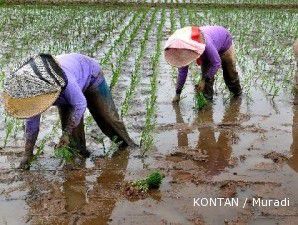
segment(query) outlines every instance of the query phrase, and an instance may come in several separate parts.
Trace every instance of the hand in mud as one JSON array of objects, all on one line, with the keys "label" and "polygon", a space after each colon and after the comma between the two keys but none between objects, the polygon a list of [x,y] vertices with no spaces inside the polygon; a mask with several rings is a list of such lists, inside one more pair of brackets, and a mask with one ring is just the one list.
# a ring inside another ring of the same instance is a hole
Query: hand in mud
[{"label": "hand in mud", "polygon": [[195,85],[195,92],[198,93],[203,91],[205,87],[205,81],[203,80],[201,81],[200,82],[200,83]]},{"label": "hand in mud", "polygon": [[173,99],[172,102],[175,103],[179,102],[180,100],[180,95],[178,94],[176,94]]},{"label": "hand in mud", "polygon": [[54,147],[57,148],[59,148],[67,146],[70,144],[70,139],[68,134],[67,133],[63,133],[58,144]]}]

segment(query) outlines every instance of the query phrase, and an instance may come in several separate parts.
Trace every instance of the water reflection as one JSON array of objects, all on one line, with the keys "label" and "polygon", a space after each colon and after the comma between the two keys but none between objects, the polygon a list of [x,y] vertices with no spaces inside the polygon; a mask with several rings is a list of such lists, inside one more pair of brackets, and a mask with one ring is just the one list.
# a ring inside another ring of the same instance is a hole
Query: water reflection
[{"label": "water reflection", "polygon": [[[125,172],[128,164],[129,150],[123,150],[110,159],[101,159],[96,163],[95,167],[90,170],[86,169],[84,159],[78,168],[70,169],[65,169],[56,176],[50,171],[45,171],[46,175],[42,175],[40,172],[24,178],[26,186],[29,190],[26,197],[26,202],[28,206],[28,218],[30,218],[30,223],[37,224],[86,224],[90,225],[107,224],[114,208],[122,195],[120,185],[123,181],[125,176]],[[90,176],[94,178],[90,180]],[[61,178],[64,177],[62,182]]]},{"label": "water reflection", "polygon": [[67,212],[71,212],[82,209],[86,204],[87,197],[86,188],[86,173],[84,170],[76,171],[67,170],[64,172],[65,176],[65,182],[63,183],[63,187],[65,198],[65,209]]},{"label": "water reflection", "polygon": [[[219,173],[226,168],[229,164],[230,159],[232,150],[232,144],[238,139],[237,135],[235,131],[235,126],[237,126],[239,119],[241,102],[241,98],[236,99],[232,98],[229,103],[225,110],[220,129],[214,127],[213,112],[213,107],[211,104],[204,109],[198,112],[197,116],[195,120],[195,124],[200,127],[198,129],[199,133],[198,140],[196,146],[194,150],[199,154],[207,154],[207,160],[203,162],[198,162],[201,167],[205,169],[205,172],[209,173],[210,175],[214,175]],[[178,140],[178,147],[188,146],[189,141],[186,131],[178,130],[177,136]],[[177,123],[184,123],[181,113],[179,104],[173,105],[176,115]],[[218,133],[218,139],[217,136]]]},{"label": "water reflection", "polygon": [[293,118],[292,133],[293,141],[291,147],[291,151],[292,157],[289,159],[288,164],[291,168],[297,172],[298,172],[298,92],[296,91],[294,96],[293,113]]},{"label": "water reflection", "polygon": [[[178,146],[179,147],[189,146],[188,145],[188,140],[187,133],[184,131],[179,129],[177,134]],[[178,123],[182,123],[183,125],[184,121],[183,118],[179,104],[175,104],[174,102],[173,106],[176,116],[176,122]]]}]

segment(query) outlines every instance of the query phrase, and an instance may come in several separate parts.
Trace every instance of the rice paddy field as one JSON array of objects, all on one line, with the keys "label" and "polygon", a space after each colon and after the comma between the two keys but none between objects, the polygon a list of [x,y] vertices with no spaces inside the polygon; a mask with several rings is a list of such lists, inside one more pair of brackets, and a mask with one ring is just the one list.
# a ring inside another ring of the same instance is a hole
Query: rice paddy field
[{"label": "rice paddy field", "polygon": [[[87,146],[92,156],[84,160],[79,158],[71,165],[54,156],[54,144],[58,142],[61,132],[57,109],[53,107],[43,114],[36,150],[37,156],[29,171],[22,171],[17,168],[24,150],[24,121],[9,117],[0,104],[0,224],[200,224],[262,224],[298,224],[298,104],[298,95],[293,92],[293,83],[296,66],[292,45],[298,36],[298,10],[295,1],[240,0],[236,3],[269,4],[284,4],[289,6],[282,8],[216,7],[208,6],[200,7],[195,3],[204,1],[181,1],[182,5],[170,6],[180,1],[165,1],[155,3],[168,3],[158,5],[142,4],[147,1],[131,1],[139,4],[116,6],[107,4],[35,5],[0,5],[0,92],[2,92],[4,78],[17,64],[31,55],[42,52],[55,55],[72,52],[78,52],[96,58],[100,64],[112,91],[114,100],[131,136],[141,147],[117,152],[117,146],[101,133],[88,111],[84,114]],[[169,35],[179,28],[189,25],[211,25],[215,24],[227,27],[233,35],[237,59],[237,65],[244,93],[241,98],[232,98],[224,83],[220,69],[216,76],[214,101],[200,111],[194,109],[194,85],[200,76],[200,69],[192,64],[180,104],[172,104],[171,100],[175,93],[177,71],[166,63],[163,56],[163,46]],[[144,177],[150,170],[159,169],[166,176],[159,190],[149,192],[147,197],[140,199],[129,199],[121,188],[124,182]],[[210,206],[202,207],[194,206],[194,198],[216,198],[238,198],[241,205],[237,207]],[[290,205],[282,207],[253,205],[252,198],[269,199],[289,199]],[[205,1],[208,3],[235,3],[228,0],[222,1]],[[242,207],[245,198],[249,199],[246,206]]]}]

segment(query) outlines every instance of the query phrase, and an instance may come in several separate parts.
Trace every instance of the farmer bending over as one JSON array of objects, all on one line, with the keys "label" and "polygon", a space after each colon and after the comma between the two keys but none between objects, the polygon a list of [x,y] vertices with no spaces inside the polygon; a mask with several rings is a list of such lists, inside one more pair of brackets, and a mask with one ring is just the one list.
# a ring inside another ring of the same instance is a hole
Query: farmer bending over
[{"label": "farmer bending over", "polygon": [[6,111],[13,117],[27,119],[25,132],[26,136],[25,152],[19,168],[27,169],[33,156],[33,151],[39,131],[41,113],[47,110],[50,106],[54,105],[58,106],[62,128],[62,136],[57,147],[61,147],[70,146],[77,149],[81,155],[86,157],[90,155],[86,149],[83,116],[87,107],[98,125],[104,134],[117,142],[121,142],[123,146],[130,146],[134,145],[127,132],[124,124],[120,119],[115,106],[110,92],[100,67],[95,59],[79,54],[73,53],[54,57],[47,54],[41,54],[31,58],[13,73],[6,78],[4,86],[4,102]]},{"label": "farmer bending over", "polygon": [[178,102],[180,99],[180,94],[185,83],[188,72],[189,64],[194,61],[201,66],[202,74],[202,79],[200,83],[196,85],[196,91],[198,92],[203,91],[204,96],[208,99],[212,101],[214,92],[213,87],[214,81],[214,77],[219,68],[222,67],[223,71],[224,80],[228,88],[235,96],[239,96],[242,92],[238,74],[236,70],[235,52],[232,41],[232,37],[228,30],[220,26],[204,26],[200,27],[194,26],[189,26],[177,30],[168,39],[165,46],[165,58],[168,63],[173,66],[178,67],[179,74],[177,79],[176,92],[173,102]]}]

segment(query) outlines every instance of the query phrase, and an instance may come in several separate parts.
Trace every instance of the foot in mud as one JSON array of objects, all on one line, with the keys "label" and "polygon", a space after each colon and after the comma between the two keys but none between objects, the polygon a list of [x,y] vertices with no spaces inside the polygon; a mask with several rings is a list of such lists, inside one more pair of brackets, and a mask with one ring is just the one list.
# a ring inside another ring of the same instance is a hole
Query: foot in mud
[{"label": "foot in mud", "polygon": [[180,94],[176,94],[172,100],[172,103],[178,103],[180,100]]},{"label": "foot in mud", "polygon": [[234,97],[238,97],[242,95],[242,89],[241,91],[235,94],[234,93]]},{"label": "foot in mud", "polygon": [[131,142],[128,143],[122,142],[119,146],[120,149],[131,148],[137,148],[140,146],[138,145],[131,141]]},{"label": "foot in mud", "polygon": [[241,89],[237,92],[233,93],[233,97],[236,98],[240,97],[241,95],[242,97],[242,89]]},{"label": "foot in mud", "polygon": [[86,148],[85,150],[81,150],[79,153],[82,157],[86,158],[90,157],[91,154],[90,151],[89,152]]},{"label": "foot in mud", "polygon": [[213,99],[213,95],[214,94],[210,95],[206,93],[203,93],[204,97],[209,101],[212,101]]},{"label": "foot in mud", "polygon": [[29,156],[30,155],[25,155],[22,159],[18,168],[24,170],[29,170],[30,168],[30,162],[32,161],[33,157],[33,155]]}]

